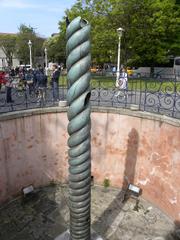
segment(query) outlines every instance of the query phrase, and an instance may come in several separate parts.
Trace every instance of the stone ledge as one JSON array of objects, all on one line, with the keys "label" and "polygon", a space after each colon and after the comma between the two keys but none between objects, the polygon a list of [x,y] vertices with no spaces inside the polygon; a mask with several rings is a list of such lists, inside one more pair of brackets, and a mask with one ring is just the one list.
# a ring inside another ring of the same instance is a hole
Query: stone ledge
[{"label": "stone ledge", "polygon": [[23,117],[27,117],[35,115],[50,113],[56,113],[67,112],[68,107],[49,107],[47,108],[42,108],[32,109],[17,111],[4,113],[0,114],[0,121],[9,120]]},{"label": "stone ledge", "polygon": [[163,115],[147,112],[145,112],[137,110],[133,110],[121,108],[105,107],[93,107],[92,110],[94,112],[109,113],[113,113],[117,114],[124,115],[141,118],[144,119],[153,120],[162,122],[167,123],[174,126],[180,127],[180,119],[177,119]]},{"label": "stone ledge", "polygon": [[[144,119],[159,121],[163,123],[163,122],[169,124],[173,126],[180,127],[180,119],[177,119],[163,115],[147,112],[140,111],[133,107],[132,109],[125,109],[121,108],[107,107],[93,106],[92,108],[92,112],[108,113],[112,113],[130,116],[132,117],[136,117]],[[67,112],[68,107],[64,107],[51,107],[45,108],[31,109],[19,111],[4,113],[0,114],[0,121],[16,119],[16,118],[27,117],[40,114],[52,113],[56,113]]]}]

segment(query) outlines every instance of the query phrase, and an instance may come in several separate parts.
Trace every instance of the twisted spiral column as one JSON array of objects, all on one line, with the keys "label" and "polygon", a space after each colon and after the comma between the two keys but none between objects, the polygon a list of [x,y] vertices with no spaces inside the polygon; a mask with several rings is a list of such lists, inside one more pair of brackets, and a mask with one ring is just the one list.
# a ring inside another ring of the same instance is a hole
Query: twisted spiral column
[{"label": "twisted spiral column", "polygon": [[91,171],[90,148],[90,95],[90,77],[91,79],[90,68],[91,59],[90,50],[90,26],[87,21],[82,19],[81,17],[76,17],[69,25],[66,32],[67,42],[66,48],[67,56],[67,63],[66,63],[68,72],[67,76],[69,88],[68,92],[67,99],[69,105],[68,116],[69,121],[68,128],[69,137],[68,142],[69,149],[68,153],[69,157],[69,194],[70,216],[70,240],[90,240],[90,209],[91,187]]}]

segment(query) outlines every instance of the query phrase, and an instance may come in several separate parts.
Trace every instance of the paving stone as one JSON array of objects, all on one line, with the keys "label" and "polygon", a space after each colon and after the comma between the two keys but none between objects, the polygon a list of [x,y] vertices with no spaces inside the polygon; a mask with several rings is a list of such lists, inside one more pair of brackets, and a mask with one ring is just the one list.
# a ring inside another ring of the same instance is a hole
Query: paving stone
[{"label": "paving stone", "polygon": [[28,239],[29,240],[33,240],[34,238],[33,237],[29,232],[27,228],[26,228],[21,231],[22,232],[16,233],[16,234],[12,240],[24,240]]},{"label": "paving stone", "polygon": [[55,210],[57,207],[56,201],[55,203],[54,201],[47,199],[49,198],[43,198],[45,199],[40,199],[42,200],[37,203],[36,204],[34,207],[34,209],[38,212],[40,212],[48,214]]},{"label": "paving stone", "polygon": [[[123,199],[123,192],[117,189],[113,189],[109,188],[105,190],[103,187],[94,186],[92,189],[92,206],[91,210],[92,222],[92,228],[96,231],[98,235],[107,240],[161,240],[159,239],[173,240],[177,239],[178,231],[171,220],[158,209],[142,199],[138,203],[132,199],[128,199],[124,204]],[[20,198],[2,206],[0,210],[0,240],[54,240],[57,236],[66,231],[69,227],[68,191],[67,188],[59,185],[48,186],[50,187],[41,188],[36,196],[25,201]]]},{"label": "paving stone", "polygon": [[14,238],[15,235],[16,237],[17,231],[16,226],[13,224],[7,224],[9,225],[4,225],[2,229],[1,227],[1,236],[0,234],[1,238],[0,239],[3,240],[10,240]]}]

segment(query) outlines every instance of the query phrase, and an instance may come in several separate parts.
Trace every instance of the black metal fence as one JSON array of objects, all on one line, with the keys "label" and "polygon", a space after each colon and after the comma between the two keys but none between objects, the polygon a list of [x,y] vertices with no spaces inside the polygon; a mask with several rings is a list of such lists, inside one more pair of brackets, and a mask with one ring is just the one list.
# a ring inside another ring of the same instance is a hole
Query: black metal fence
[{"label": "black metal fence", "polygon": [[[92,90],[91,93],[91,102],[92,106],[101,106],[123,108],[130,108],[134,105],[139,110],[162,114],[176,118],[180,118],[180,82],[178,78],[171,78],[157,79],[143,78],[139,79],[129,78],[128,83],[128,89],[124,90],[120,90],[115,87],[115,78],[111,76],[107,77],[97,76],[92,76],[91,85]],[[0,113],[28,109],[46,107],[58,106],[58,102],[54,101],[52,95],[53,97],[51,86],[48,87],[42,90],[36,89],[30,90],[27,85],[25,88],[24,86],[16,86],[11,89],[12,102],[7,102],[7,87],[1,88],[0,93]],[[60,100],[66,100],[67,93],[66,78],[64,77],[60,79],[59,92]]]},{"label": "black metal fence", "polygon": [[[13,111],[18,111],[28,109],[58,106],[58,101],[53,100],[53,96],[51,87],[48,87],[40,89],[34,89],[30,91],[30,90],[27,85],[26,87],[16,88],[18,87],[12,87],[11,90],[11,101],[8,101],[7,93],[9,89],[6,87],[0,90],[0,113],[3,113]],[[59,86],[59,91],[60,99],[58,100],[64,100],[66,99],[67,89],[66,87]]]},{"label": "black metal fence", "polygon": [[145,78],[137,79],[129,78],[128,83],[128,90],[120,90],[120,93],[117,97],[117,92],[119,91],[115,86],[115,78],[114,82],[107,79],[103,81],[97,78],[92,81],[92,94],[91,98],[92,102],[92,105],[109,106],[113,107],[130,108],[134,105],[136,105],[136,108],[140,110],[145,111],[162,114],[176,118],[180,118],[180,82],[177,78],[171,79],[170,78],[162,79]]}]

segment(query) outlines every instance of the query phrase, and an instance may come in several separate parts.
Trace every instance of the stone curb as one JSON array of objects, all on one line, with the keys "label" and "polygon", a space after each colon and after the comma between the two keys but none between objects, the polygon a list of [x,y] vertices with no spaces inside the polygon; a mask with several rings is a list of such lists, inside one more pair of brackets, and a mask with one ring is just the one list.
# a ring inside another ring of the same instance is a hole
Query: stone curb
[{"label": "stone curb", "polygon": [[[124,115],[141,118],[144,119],[159,121],[163,123],[163,122],[169,124],[173,126],[180,127],[180,120],[165,115],[161,115],[153,113],[145,112],[137,110],[138,108],[133,105],[131,109],[115,108],[111,107],[107,107],[93,106],[92,108],[92,112],[109,113]],[[23,117],[27,117],[40,114],[52,113],[56,113],[67,112],[68,107],[67,106],[63,107],[61,106],[57,106],[59,107],[40,108],[36,109],[31,109],[18,111],[5,113],[0,114],[0,121],[10,120],[19,118]]]}]

